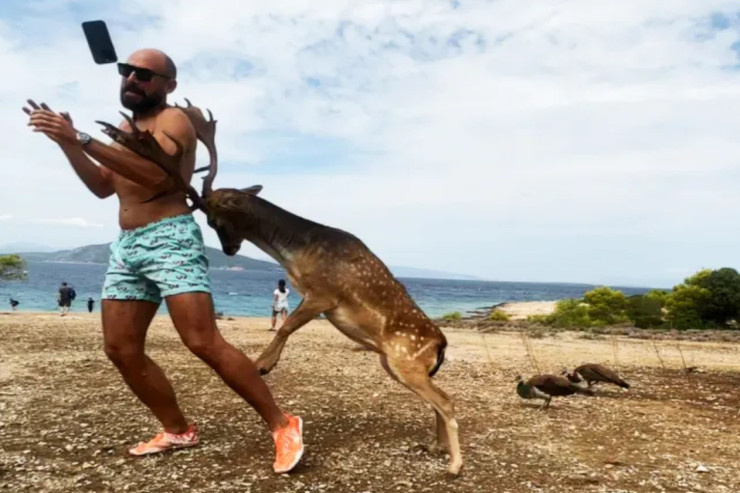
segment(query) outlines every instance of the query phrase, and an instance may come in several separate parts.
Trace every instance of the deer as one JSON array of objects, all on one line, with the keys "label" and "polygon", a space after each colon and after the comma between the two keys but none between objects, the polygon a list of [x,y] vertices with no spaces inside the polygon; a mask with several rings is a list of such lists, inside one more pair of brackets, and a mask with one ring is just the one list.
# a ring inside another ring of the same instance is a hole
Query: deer
[{"label": "deer", "polygon": [[322,314],[333,326],[363,349],[377,353],[382,367],[391,377],[414,393],[434,410],[436,421],[436,441],[429,450],[449,453],[448,474],[454,477],[459,475],[463,464],[453,399],[431,381],[444,362],[447,340],[440,328],[423,312],[385,264],[358,238],[349,232],[314,222],[287,211],[258,196],[263,186],[257,185],[244,189],[222,188],[212,190],[217,170],[217,153],[215,143],[216,121],[210,111],[208,121],[200,109],[186,99],[187,106],[176,105],[189,117],[198,138],[208,150],[210,163],[194,172],[207,171],[200,194],[183,179],[180,165],[183,148],[177,140],[168,135],[178,149],[172,156],[163,150],[149,132],[139,130],[127,114],[121,113],[130,123],[131,132],[126,132],[106,122],[98,121],[103,127],[103,132],[116,142],[159,166],[171,180],[174,187],[147,200],[155,200],[166,193],[184,193],[191,202],[190,210],[200,210],[206,215],[208,225],[216,231],[224,253],[232,257],[238,252],[243,241],[251,242],[282,266],[291,284],[302,298],[254,363],[262,375],[268,374],[276,365],[290,335]]}]

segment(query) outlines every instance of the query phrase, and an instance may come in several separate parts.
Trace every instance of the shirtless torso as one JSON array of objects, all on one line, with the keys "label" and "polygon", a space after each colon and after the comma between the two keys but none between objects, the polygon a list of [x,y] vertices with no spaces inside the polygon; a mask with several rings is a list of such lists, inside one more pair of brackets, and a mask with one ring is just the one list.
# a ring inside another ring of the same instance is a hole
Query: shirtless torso
[{"label": "shirtless torso", "polygon": [[[190,213],[184,193],[180,192],[165,196],[151,202],[144,202],[153,195],[152,191],[115,172],[103,167],[100,171],[110,182],[119,200],[119,224],[122,229],[133,229],[165,218]],[[197,138],[188,117],[178,108],[166,107],[158,113],[136,121],[138,130],[149,130],[165,150],[174,153],[174,145],[163,132],[173,135],[173,132],[184,134],[189,138],[180,141],[184,148],[182,167],[183,178],[189,183],[193,173],[195,161]],[[167,177],[164,172],[156,168],[151,170],[152,176],[159,176],[163,182]],[[124,120],[118,127],[125,131],[131,132],[128,122]],[[114,142],[110,146],[134,154],[130,151]]]}]

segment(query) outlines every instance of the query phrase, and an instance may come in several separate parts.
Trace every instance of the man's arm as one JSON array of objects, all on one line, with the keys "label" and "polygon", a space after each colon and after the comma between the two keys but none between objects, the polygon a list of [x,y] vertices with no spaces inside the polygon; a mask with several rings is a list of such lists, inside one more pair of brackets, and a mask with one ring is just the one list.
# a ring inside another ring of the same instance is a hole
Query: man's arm
[{"label": "man's arm", "polygon": [[[95,164],[85,154],[95,159],[102,165],[114,172],[140,185],[157,192],[172,188],[172,183],[167,174],[154,163],[126,149],[118,149],[93,139],[83,148],[81,143],[77,141],[77,131],[72,127],[71,120],[53,112],[44,105],[43,107],[26,112],[31,116],[29,125],[35,126],[34,132],[42,132],[60,145],[68,156],[72,156],[79,165],[75,169],[83,180],[87,177],[96,188],[93,193],[104,192],[91,169],[85,164]],[[170,154],[175,154],[177,147],[164,132],[166,132],[183,145],[185,152],[192,152],[197,142],[194,129],[186,115],[179,111],[164,111],[153,135],[161,147]],[[98,167],[102,181],[109,179]],[[87,163],[82,159],[81,155],[87,159]]]},{"label": "man's arm", "polygon": [[[110,197],[114,192],[110,174],[107,170],[100,168],[97,164],[87,157],[77,145],[63,145],[52,136],[47,134],[51,138],[57,142],[72,166],[78,176],[92,193],[101,198]],[[67,122],[69,126],[73,125],[72,119],[67,112],[60,113],[61,118]],[[29,100],[29,104],[35,109],[42,109],[52,111],[45,104],[40,108]],[[25,107],[24,112],[30,115],[33,113]]]},{"label": "man's arm", "polygon": [[85,154],[80,146],[60,146],[78,176],[92,193],[102,199],[113,195],[114,190],[109,170],[100,167],[96,164]]},{"label": "man's arm", "polygon": [[[173,184],[167,173],[154,163],[142,157],[127,149],[119,149],[104,144],[92,138],[92,141],[83,148],[85,152],[110,170],[132,181],[153,191],[158,192],[172,188]],[[173,156],[177,151],[177,147],[172,138],[183,146],[185,154],[193,151],[197,142],[195,131],[188,117],[180,111],[165,110],[157,123],[157,130],[153,132],[153,136],[163,150]],[[121,125],[124,130],[128,130],[125,125]]]}]

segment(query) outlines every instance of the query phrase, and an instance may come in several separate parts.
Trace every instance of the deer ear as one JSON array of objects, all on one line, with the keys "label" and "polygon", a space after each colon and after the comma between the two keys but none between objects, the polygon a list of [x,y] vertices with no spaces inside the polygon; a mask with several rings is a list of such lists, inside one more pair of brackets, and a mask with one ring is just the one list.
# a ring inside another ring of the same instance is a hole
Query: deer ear
[{"label": "deer ear", "polygon": [[239,191],[249,194],[253,195],[257,195],[262,189],[262,185],[255,185],[250,187],[242,189]]}]

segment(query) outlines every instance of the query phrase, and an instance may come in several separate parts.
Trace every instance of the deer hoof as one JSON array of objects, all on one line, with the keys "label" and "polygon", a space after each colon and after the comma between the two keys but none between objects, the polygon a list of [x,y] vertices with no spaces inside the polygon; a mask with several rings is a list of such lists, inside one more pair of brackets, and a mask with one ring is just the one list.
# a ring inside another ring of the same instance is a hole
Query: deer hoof
[{"label": "deer hoof", "polygon": [[459,477],[462,466],[462,462],[461,461],[458,463],[454,463],[456,462],[451,463],[448,468],[446,474],[449,479],[454,479],[458,477]]},{"label": "deer hoof", "polygon": [[274,365],[266,365],[257,361],[256,366],[258,370],[260,375],[265,375],[269,373],[273,369]]}]

